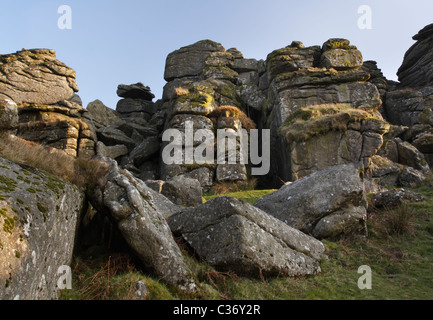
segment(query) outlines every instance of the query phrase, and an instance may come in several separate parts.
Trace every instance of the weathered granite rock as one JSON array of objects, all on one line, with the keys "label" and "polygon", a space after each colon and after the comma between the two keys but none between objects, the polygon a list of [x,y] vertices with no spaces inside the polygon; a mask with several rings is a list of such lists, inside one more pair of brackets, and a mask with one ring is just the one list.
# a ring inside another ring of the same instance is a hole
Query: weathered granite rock
[{"label": "weathered granite rock", "polygon": [[384,101],[386,93],[390,87],[386,78],[383,74],[381,70],[382,69],[379,69],[376,61],[368,60],[370,61],[365,61],[360,69],[369,73],[370,74],[370,78],[368,81],[373,84],[378,88],[382,101]]},{"label": "weathered granite rock", "polygon": [[214,177],[214,172],[215,171],[210,168],[206,167],[201,167],[192,170],[182,175],[182,176],[198,180],[202,188],[203,192],[208,192],[212,186],[213,185]]},{"label": "weathered granite rock", "polygon": [[397,138],[397,145],[399,156],[399,163],[409,166],[413,168],[421,171],[427,174],[431,171],[427,163],[423,154],[419,150],[409,143],[405,141],[401,141],[401,140]]},{"label": "weathered granite rock", "polygon": [[19,104],[25,103],[44,104],[48,105],[57,103],[57,102],[70,99],[78,89],[75,80],[76,76],[75,71],[56,59],[56,54],[54,50],[40,49],[26,50],[24,49],[13,54],[3,55],[0,56],[0,81],[2,85],[0,89],[0,99],[8,98]]},{"label": "weathered granite rock", "polygon": [[331,167],[312,174],[293,183],[284,186],[276,192],[259,200],[255,206],[284,222],[290,226],[308,234],[322,238],[332,238],[355,232],[366,232],[366,208],[367,204],[363,179],[363,169],[359,165],[352,163]]},{"label": "weathered granite rock", "polygon": [[[271,129],[271,149],[275,151],[275,157],[272,157],[269,179],[275,186],[280,186],[282,181],[292,181],[324,168],[344,163],[362,161],[367,166],[369,157],[375,154],[381,145],[385,122],[377,111],[382,103],[378,89],[373,83],[368,82],[370,75],[367,71],[360,68],[363,64],[362,55],[347,39],[329,39],[322,47],[317,46],[305,48],[302,44],[295,43],[288,47],[272,52],[267,59],[268,75],[270,82],[268,90],[268,98],[262,109],[264,127]],[[359,109],[366,112],[365,119],[372,117],[382,124],[375,129],[360,127],[349,113],[340,110],[343,105],[352,109]],[[287,130],[296,131],[303,136],[302,139],[292,139],[287,137]],[[308,127],[302,128],[300,123],[296,123],[297,116]],[[332,112],[319,115],[324,109]],[[305,116],[314,120],[307,122]]]},{"label": "weathered granite rock", "polygon": [[16,129],[18,126],[18,122],[19,120],[18,115],[18,111],[17,106],[12,100],[8,99],[3,99],[5,100],[0,100],[0,131],[10,131]]},{"label": "weathered granite rock", "polygon": [[425,197],[420,194],[409,190],[403,189],[398,189],[394,190],[390,190],[374,193],[370,201],[373,207],[378,208],[387,208],[389,209],[401,205],[406,201],[415,202],[423,201]]},{"label": "weathered granite rock", "polygon": [[157,153],[160,149],[160,139],[157,137],[148,137],[143,140],[138,146],[133,149],[129,155],[130,160],[133,162],[136,167],[140,167],[145,161],[149,159]]},{"label": "weathered granite rock", "polygon": [[315,61],[320,55],[320,47],[318,46],[308,47],[292,46],[293,45],[280,49],[274,51],[267,56],[267,67],[268,75],[271,80],[280,74],[296,71],[300,69],[307,69],[313,66]]},{"label": "weathered granite rock", "polygon": [[97,131],[98,140],[103,142],[106,146],[125,145],[131,152],[137,145],[136,141],[131,138],[121,130],[117,128],[117,124],[106,127],[104,127]]},{"label": "weathered granite rock", "polygon": [[92,199],[96,202],[95,207],[105,207],[116,222],[120,231],[131,249],[135,251],[142,263],[169,284],[176,286],[186,293],[196,292],[197,288],[190,271],[184,260],[179,248],[175,242],[165,219],[177,211],[177,207],[162,195],[149,188],[144,182],[135,178],[132,174],[125,170],[120,172],[115,164],[106,177],[107,183],[101,197]]},{"label": "weathered granite rock", "polygon": [[320,263],[324,249],[323,243],[295,229],[290,227],[255,207],[243,201],[228,197],[218,197],[196,207],[184,210],[171,216],[168,221],[173,232],[180,235],[209,263],[223,270],[230,270],[242,275],[255,276],[266,275],[274,276],[285,274],[292,276],[311,275],[321,272]]},{"label": "weathered granite rock", "polygon": [[106,146],[102,141],[98,141],[96,145],[96,154],[99,156],[114,159],[128,154],[128,149],[125,145]]},{"label": "weathered granite rock", "polygon": [[378,155],[374,155],[376,156],[371,157],[368,171],[372,179],[376,181],[379,186],[386,186],[390,185],[397,186],[399,183],[399,177],[404,168],[404,166],[397,163],[397,161],[394,162],[387,157],[383,157]]},{"label": "weathered granite rock", "polygon": [[401,85],[407,87],[416,87],[433,85],[433,31],[432,25],[429,25],[424,28],[416,35],[412,38],[418,41],[406,52],[403,63],[397,73]]},{"label": "weathered granite rock", "polygon": [[84,114],[85,118],[92,122],[96,129],[99,129],[103,127],[109,126],[119,121],[120,117],[120,114],[112,109],[111,109],[106,106],[100,100],[96,100],[88,104],[87,108],[86,108],[88,112]]},{"label": "weathered granite rock", "polygon": [[346,105],[332,104],[313,106],[306,108],[302,108],[295,112],[284,125],[279,128],[279,137],[274,133],[275,144],[281,137],[285,140],[279,143],[283,149],[279,151],[280,157],[275,157],[273,161],[280,161],[273,165],[279,168],[280,177],[285,180],[293,181],[313,173],[335,165],[354,162],[361,162],[368,168],[370,157],[377,153],[383,143],[383,135],[389,129],[389,125],[380,116],[370,112],[352,108]]},{"label": "weathered granite rock", "polygon": [[75,187],[53,176],[33,168],[22,166],[0,158],[0,187],[1,191],[0,212],[0,300],[48,300],[57,299],[59,278],[64,275],[64,271],[58,272],[62,266],[71,266],[73,251],[78,223],[84,206],[84,194]]},{"label": "weathered granite rock", "polygon": [[120,115],[121,118],[126,118],[131,117],[136,115],[140,115],[147,120],[150,120],[151,116],[155,111],[154,108],[155,104],[151,101],[140,99],[126,98],[120,100],[117,105],[116,110]]},{"label": "weathered granite rock", "polygon": [[399,177],[399,186],[403,187],[404,188],[416,188],[422,186],[426,178],[424,174],[422,172],[411,167],[405,167],[402,171]]},{"label": "weathered granite rock", "polygon": [[197,205],[202,204],[202,190],[200,182],[196,179],[188,178],[184,176],[176,176],[163,184],[161,189],[161,193],[174,203],[178,205],[189,207],[193,207]]},{"label": "weathered granite rock", "polygon": [[387,92],[385,109],[387,118],[390,122],[396,125],[413,126],[417,124],[427,124],[433,127],[433,115],[431,110],[433,107],[433,86],[428,87],[416,88],[398,88],[395,90]]},{"label": "weathered granite rock", "polygon": [[329,40],[323,44],[322,49],[322,54],[320,60],[320,66],[327,68],[333,68],[337,70],[341,70],[356,69],[360,67],[363,63],[363,58],[361,53],[355,46],[351,46],[349,40],[343,39],[335,38]]},{"label": "weathered granite rock", "polygon": [[80,116],[81,113],[86,111],[82,107],[74,103],[64,101],[62,104],[56,105],[23,104],[18,106],[19,118],[19,124],[17,132],[17,136],[27,140],[35,142],[55,148],[60,149],[73,156],[77,156],[89,158],[95,155],[95,146],[97,139],[95,129],[92,125]]},{"label": "weathered granite rock", "polygon": [[165,80],[170,81],[179,78],[190,76],[197,76],[201,74],[205,66],[205,63],[210,54],[214,52],[224,52],[225,50],[221,44],[208,40],[203,40],[189,46],[184,47],[169,54],[167,58],[164,76]]},{"label": "weathered granite rock", "polygon": [[152,101],[155,96],[151,91],[150,87],[146,86],[145,87],[141,82],[135,84],[127,85],[122,84],[118,86],[117,93],[118,96],[124,98],[140,99],[150,101]]}]

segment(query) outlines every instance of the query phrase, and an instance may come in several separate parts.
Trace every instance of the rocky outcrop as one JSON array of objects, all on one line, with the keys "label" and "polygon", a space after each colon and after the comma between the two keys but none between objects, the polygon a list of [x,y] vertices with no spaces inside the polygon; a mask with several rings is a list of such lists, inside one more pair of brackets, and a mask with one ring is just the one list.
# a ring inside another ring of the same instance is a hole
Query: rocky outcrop
[{"label": "rocky outcrop", "polygon": [[78,91],[75,79],[75,72],[57,59],[55,51],[46,49],[21,50],[14,54],[0,55],[0,81],[2,85],[0,89],[0,100],[9,99],[18,105],[19,123],[17,127],[17,135],[22,138],[55,148],[64,150],[71,155],[89,158],[95,154],[96,136],[94,130],[81,116],[86,112],[79,103],[80,101],[74,93]]},{"label": "rocky outcrop", "polygon": [[285,186],[273,194],[259,200],[256,206],[271,215],[277,218],[292,227],[318,238],[333,238],[356,232],[365,234],[366,230],[367,206],[365,189],[363,179],[363,167],[352,163],[328,168],[310,175]]},{"label": "rocky outcrop", "polygon": [[412,38],[417,41],[406,53],[402,64],[397,73],[400,83],[404,87],[420,87],[433,85],[433,75],[432,77],[433,69],[433,24],[430,24],[419,31],[419,33]]},{"label": "rocky outcrop", "polygon": [[58,149],[62,150],[71,155],[86,158],[90,158],[95,155],[95,147],[97,139],[94,127],[81,116],[86,111],[83,107],[74,102],[68,101],[62,101],[55,105],[24,104],[18,105],[19,117],[19,122],[17,134],[20,138]]},{"label": "rocky outcrop", "polygon": [[146,268],[168,283],[177,287],[187,293],[194,293],[197,289],[189,269],[185,262],[181,252],[173,238],[170,230],[165,219],[178,211],[178,207],[162,195],[147,187],[144,182],[136,178],[126,170],[119,170],[115,162],[113,162],[113,167],[106,177],[107,182],[103,190],[97,190],[93,193],[91,201],[95,208],[102,212],[106,212],[116,223],[122,235],[130,247],[137,255]]},{"label": "rocky outcrop", "polygon": [[0,91],[0,99],[9,98],[19,105],[25,103],[31,103],[45,105],[51,105],[63,100],[68,100],[73,97],[74,93],[78,91],[77,85],[75,81],[76,76],[75,71],[56,59],[56,54],[55,50],[41,49],[26,50],[24,49],[13,54],[4,55],[0,55],[0,81],[2,84]]},{"label": "rocky outcrop", "polygon": [[0,158],[0,190],[1,194],[0,205],[0,300],[46,300],[57,299],[58,288],[57,286],[60,276],[64,275],[64,271],[61,267],[71,265],[78,223],[82,211],[84,207],[84,194],[75,187],[53,176],[33,168],[22,166]]},{"label": "rocky outcrop", "polygon": [[[261,75],[265,72],[263,61],[258,61],[254,59],[245,59],[240,51],[233,48],[227,50],[220,44],[209,40],[205,40],[182,48],[170,54],[167,58],[165,74],[165,78],[168,82],[164,88],[163,102],[168,112],[165,129],[177,129],[185,133],[185,121],[191,121],[194,135],[199,131],[205,131],[209,142],[217,137],[217,129],[228,130],[237,136],[242,128],[250,129],[256,126],[248,117],[248,112],[260,112],[262,105],[265,101],[265,97],[258,87]],[[179,175],[193,176],[200,176],[202,188],[207,191],[214,182],[227,182],[242,183],[248,179],[247,167],[239,161],[235,164],[219,163],[214,156],[215,161],[210,163],[202,164],[183,162],[179,164],[171,164],[161,163],[161,179],[166,180]],[[194,142],[194,153],[202,140]],[[185,139],[180,147],[185,148],[186,144]],[[167,147],[168,143],[164,143],[161,148]]]},{"label": "rocky outcrop", "polygon": [[180,234],[194,249],[202,257],[209,263],[222,270],[231,270],[240,275],[252,276],[285,275],[296,276],[316,274],[320,272],[320,263],[324,250],[324,245],[319,241],[285,224],[262,211],[243,201],[228,197],[220,197],[190,209],[184,210],[171,216],[168,221],[171,229],[176,234]]},{"label": "rocky outcrop", "polygon": [[155,103],[151,100],[155,97],[148,87],[140,83],[128,85],[122,84],[118,86],[117,94],[122,98],[119,102],[115,111],[107,107],[98,101],[92,102],[87,106],[88,114],[86,117],[95,125],[98,141],[96,147],[96,155],[109,158],[117,161],[120,167],[127,169],[137,177],[143,180],[154,179],[159,178],[159,173],[158,166],[161,141],[160,137],[165,116],[165,111],[160,108],[161,104],[158,102]]},{"label": "rocky outcrop", "polygon": [[293,181],[331,166],[346,163],[362,161],[367,168],[369,159],[381,147],[383,134],[387,131],[387,125],[377,110],[381,105],[380,95],[375,85],[368,82],[370,74],[360,68],[363,63],[361,53],[345,39],[330,39],[321,46],[305,47],[297,42],[285,48],[277,50],[268,55],[267,60],[268,79],[270,84],[266,112],[266,127],[271,129],[271,145],[276,154],[273,158],[271,175],[278,180]]},{"label": "rocky outcrop", "polygon": [[426,161],[432,166],[433,164],[433,141],[432,137],[433,127],[433,79],[431,75],[433,68],[433,29],[432,25],[428,25],[412,38],[417,41],[406,53],[402,64],[398,71],[398,75],[400,83],[386,94],[386,101],[385,108],[387,119],[393,124],[408,127],[400,137],[404,140],[420,150],[424,155]]}]

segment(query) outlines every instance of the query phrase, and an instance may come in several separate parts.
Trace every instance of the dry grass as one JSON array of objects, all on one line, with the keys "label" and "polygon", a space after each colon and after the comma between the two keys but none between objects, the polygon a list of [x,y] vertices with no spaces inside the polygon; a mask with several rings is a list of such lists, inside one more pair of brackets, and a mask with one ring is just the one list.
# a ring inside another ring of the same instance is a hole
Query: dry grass
[{"label": "dry grass", "polygon": [[[132,263],[129,256],[124,254],[117,254],[109,257],[105,264],[99,265],[99,261],[86,261],[76,260],[73,270],[75,276],[76,286],[79,287],[78,294],[80,300],[109,300],[114,295],[118,289],[114,287],[115,285],[112,280],[117,276],[124,274],[136,272],[137,271],[135,267]],[[134,287],[136,282],[132,281],[128,281],[131,282],[122,284],[122,294],[124,299],[132,298],[134,295]],[[97,267],[101,268],[97,272],[94,271]]]},{"label": "dry grass", "polygon": [[395,236],[413,235],[415,231],[415,209],[406,203],[402,203],[402,204],[391,209],[387,208],[383,210],[374,210],[370,218],[371,223],[374,225],[374,229],[377,235],[381,237],[387,238]]},{"label": "dry grass", "polygon": [[27,165],[45,171],[66,181],[76,185],[80,188],[83,189],[97,185],[105,185],[104,177],[109,169],[109,165],[105,162],[99,160],[78,158],[71,156],[60,150],[43,146],[39,144],[21,139],[15,136],[4,133],[0,137],[0,156],[11,161],[21,164]]},{"label": "dry grass", "polygon": [[218,118],[225,117],[231,117],[239,119],[241,123],[243,128],[249,131],[252,129],[256,129],[256,125],[253,120],[248,117],[245,113],[238,108],[234,106],[230,106],[226,105],[227,106],[221,106],[215,109],[209,116],[211,120],[212,120],[215,124],[218,119]]},{"label": "dry grass", "polygon": [[251,178],[246,181],[242,182],[231,182],[233,181],[225,182],[218,182],[213,185],[210,190],[210,193],[214,195],[222,195],[235,192],[239,192],[244,191],[253,190],[256,188],[258,181],[256,178]]}]

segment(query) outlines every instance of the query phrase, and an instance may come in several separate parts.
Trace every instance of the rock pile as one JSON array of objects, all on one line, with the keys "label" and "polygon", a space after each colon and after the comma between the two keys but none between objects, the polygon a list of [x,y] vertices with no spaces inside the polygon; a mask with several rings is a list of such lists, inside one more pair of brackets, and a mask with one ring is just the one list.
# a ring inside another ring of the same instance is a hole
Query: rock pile
[{"label": "rock pile", "polygon": [[89,104],[87,108],[89,114],[89,118],[95,126],[98,139],[96,150],[97,155],[117,160],[121,167],[127,169],[142,180],[155,179],[159,177],[159,167],[158,169],[160,145],[160,136],[162,128],[162,121],[165,116],[164,111],[159,109],[160,104],[151,101],[154,97],[149,88],[140,83],[129,85],[119,85],[117,93],[122,98],[119,102],[115,111],[107,107],[100,101],[95,101]]},{"label": "rock pile", "polygon": [[[250,107],[261,110],[261,105],[264,101],[264,97],[258,87],[260,76],[265,72],[263,62],[252,59],[245,59],[242,54],[236,49],[225,50],[221,44],[208,40],[203,40],[189,46],[184,47],[168,55],[166,65],[165,78],[168,82],[164,88],[163,102],[168,114],[165,129],[177,129],[185,132],[185,122],[190,121],[193,127],[193,134],[205,131],[209,141],[217,137],[215,132],[221,128],[238,136],[242,128],[249,130],[256,126],[248,117]],[[161,179],[166,180],[179,175],[199,179],[202,187],[205,191],[215,182],[243,182],[247,180],[248,176],[246,164],[238,162],[234,164],[214,162],[203,165],[197,163],[169,164],[161,163]],[[194,141],[194,149],[199,145],[201,141]],[[242,96],[247,97],[244,102]],[[185,147],[184,140],[181,147]]]}]

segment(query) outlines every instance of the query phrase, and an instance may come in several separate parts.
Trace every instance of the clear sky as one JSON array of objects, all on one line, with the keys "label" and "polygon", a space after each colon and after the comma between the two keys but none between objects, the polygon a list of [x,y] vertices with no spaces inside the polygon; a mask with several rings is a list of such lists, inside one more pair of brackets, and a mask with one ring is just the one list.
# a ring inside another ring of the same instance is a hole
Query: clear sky
[{"label": "clear sky", "polygon": [[[414,42],[411,37],[427,24],[433,23],[433,0],[427,0],[265,0],[141,0],[124,0],[120,1],[100,0],[23,0],[19,1],[2,1],[0,15],[0,54],[12,53],[25,48],[48,48],[56,50],[58,59],[76,71],[78,85],[84,106],[96,99],[100,99],[109,107],[115,109],[118,99],[116,92],[118,84],[130,84],[138,82],[150,86],[157,99],[161,97],[165,82],[163,78],[166,57],[170,52],[203,39],[209,39],[221,43],[226,49],[236,47],[248,58],[265,59],[268,53],[288,45],[294,40],[302,41],[306,46],[321,45],[329,38],[339,37],[348,39],[362,51],[365,60],[376,60],[387,78],[396,81],[396,73],[402,62],[405,53]],[[60,5],[68,5],[72,10],[72,29],[59,30],[58,21],[62,15],[57,12]],[[363,16],[357,12],[361,5],[370,5],[372,16],[372,29],[359,29],[358,20]]]}]

